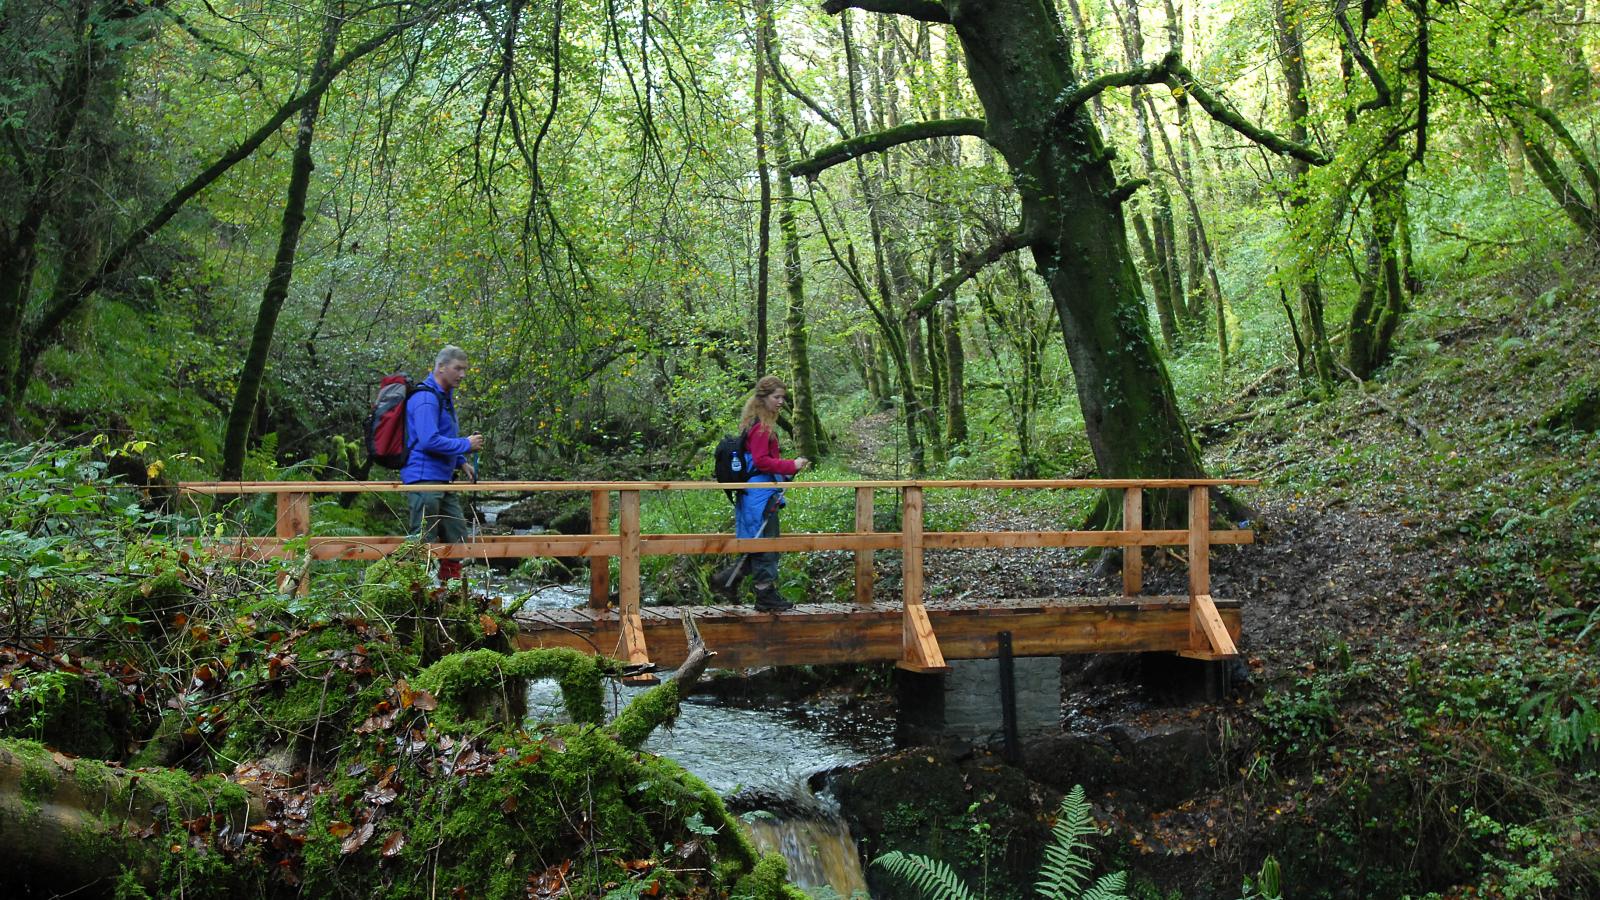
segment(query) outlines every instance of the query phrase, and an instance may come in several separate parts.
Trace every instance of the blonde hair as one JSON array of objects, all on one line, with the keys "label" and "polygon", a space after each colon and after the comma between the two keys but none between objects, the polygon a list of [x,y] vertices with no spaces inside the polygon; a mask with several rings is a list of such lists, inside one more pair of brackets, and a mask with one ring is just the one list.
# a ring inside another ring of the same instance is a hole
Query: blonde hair
[{"label": "blonde hair", "polygon": [[776,425],[776,414],[768,410],[763,401],[777,391],[781,390],[787,393],[787,388],[783,381],[775,376],[769,375],[761,378],[757,381],[753,391],[745,403],[740,418],[740,433],[748,432],[758,419],[768,430],[774,430]]}]

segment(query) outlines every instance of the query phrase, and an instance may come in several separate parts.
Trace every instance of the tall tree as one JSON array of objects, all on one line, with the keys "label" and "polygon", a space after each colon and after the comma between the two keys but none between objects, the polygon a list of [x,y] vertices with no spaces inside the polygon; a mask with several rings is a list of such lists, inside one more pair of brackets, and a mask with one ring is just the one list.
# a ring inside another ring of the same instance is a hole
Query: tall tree
[{"label": "tall tree", "polygon": [[[1273,0],[1273,14],[1279,63],[1283,71],[1290,139],[1303,143],[1308,142],[1310,109],[1307,87],[1306,47],[1300,21],[1303,14],[1293,0]],[[1310,373],[1323,385],[1331,384],[1337,377],[1325,319],[1323,298],[1313,259],[1300,259],[1295,267],[1303,342],[1311,363]],[[1288,187],[1291,227],[1303,229],[1302,219],[1309,214],[1307,208],[1311,201],[1306,178],[1311,166],[1304,160],[1291,157],[1286,161],[1290,183]],[[1295,245],[1304,248],[1307,243],[1302,239]]]},{"label": "tall tree", "polygon": [[[1143,295],[1125,241],[1122,204],[1132,188],[1117,183],[1101,138],[1085,107],[1090,96],[1111,84],[1134,84],[1133,76],[1097,80],[1092,90],[1079,85],[1055,8],[1036,0],[826,0],[824,10],[836,13],[851,7],[950,24],[964,49],[968,75],[987,115],[982,134],[1008,162],[1021,204],[1023,222],[997,246],[993,258],[1026,246],[1051,293],[1075,381],[1089,441],[1099,472],[1106,477],[1198,477],[1203,471],[1196,444],[1183,417],[1145,315]],[[943,133],[931,123],[902,126],[890,133],[861,136],[844,147],[826,148],[796,168],[802,175],[862,153]],[[1285,143],[1233,115],[1231,123],[1255,139]],[[1164,71],[1140,73],[1154,81],[1176,76],[1176,61],[1163,61]],[[1207,112],[1227,116],[1227,111],[1212,103]]]},{"label": "tall tree", "polygon": [[805,286],[801,258],[800,239],[795,210],[796,200],[792,177],[786,167],[793,162],[787,108],[781,88],[776,36],[770,6],[763,0],[758,5],[766,59],[774,76],[768,81],[770,94],[769,103],[774,149],[778,162],[778,222],[783,251],[783,272],[788,301],[786,324],[791,364],[793,371],[795,436],[801,455],[814,459],[824,457],[829,447],[817,409],[811,362],[809,331],[805,307]]},{"label": "tall tree", "polygon": [[[1139,211],[1134,213],[1135,227],[1146,261],[1164,341],[1169,348],[1175,348],[1178,342],[1175,311],[1185,296],[1182,281],[1182,273],[1177,264],[1176,234],[1171,198],[1155,158],[1153,130],[1164,127],[1147,102],[1147,89],[1141,85],[1134,85],[1129,96],[1144,173],[1152,187],[1140,200],[1149,221],[1148,230]],[[1131,69],[1144,63],[1144,34],[1138,6],[1133,0],[1121,0],[1112,4],[1118,23],[1126,65]]]},{"label": "tall tree", "polygon": [[[224,453],[221,477],[225,480],[240,479],[251,428],[281,310],[288,296],[292,281],[314,163],[312,151],[316,124],[321,105],[320,96],[301,108],[276,255],[264,289],[249,347],[238,377],[235,394],[227,420],[223,447]],[[343,4],[338,0],[325,0],[321,32],[310,76],[312,83],[324,77],[333,62],[339,35],[345,20]]]},{"label": "tall tree", "polygon": [[757,0],[755,7],[754,54],[755,83],[754,88],[754,130],[756,163],[759,177],[759,211],[757,233],[756,317],[756,373],[758,378],[766,374],[768,362],[768,316],[772,195],[771,178],[767,158],[765,104],[767,100],[766,82],[769,56],[767,44],[769,33],[767,23],[771,15],[768,0]]}]

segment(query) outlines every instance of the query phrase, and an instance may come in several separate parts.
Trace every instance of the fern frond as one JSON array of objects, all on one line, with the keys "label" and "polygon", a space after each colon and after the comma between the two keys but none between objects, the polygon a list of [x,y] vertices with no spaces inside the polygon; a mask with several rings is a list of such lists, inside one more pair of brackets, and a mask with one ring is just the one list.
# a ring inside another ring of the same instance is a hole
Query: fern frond
[{"label": "fern frond", "polygon": [[1117,872],[1102,876],[1097,882],[1080,896],[1078,900],[1126,900],[1126,872]]},{"label": "fern frond", "polygon": [[1076,784],[1063,800],[1053,828],[1053,842],[1045,851],[1045,858],[1036,887],[1041,896],[1049,898],[1073,898],[1078,896],[1088,878],[1092,866],[1083,851],[1088,849],[1084,837],[1097,833],[1082,786]]},{"label": "fern frond", "polygon": [[881,867],[896,877],[902,879],[919,892],[928,900],[974,900],[972,895],[948,864],[919,855],[891,851],[874,859],[872,864]]}]

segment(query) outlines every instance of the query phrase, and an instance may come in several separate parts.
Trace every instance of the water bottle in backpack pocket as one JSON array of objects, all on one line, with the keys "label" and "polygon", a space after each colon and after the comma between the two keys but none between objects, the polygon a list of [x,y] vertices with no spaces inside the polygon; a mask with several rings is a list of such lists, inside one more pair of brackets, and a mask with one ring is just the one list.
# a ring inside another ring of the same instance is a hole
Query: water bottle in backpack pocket
[{"label": "water bottle in backpack pocket", "polygon": [[[730,434],[722,437],[714,449],[714,479],[722,483],[740,483],[747,482],[753,473],[753,466],[749,455],[745,450],[745,434]],[[729,490],[725,492],[731,502],[736,501],[738,492]]]}]

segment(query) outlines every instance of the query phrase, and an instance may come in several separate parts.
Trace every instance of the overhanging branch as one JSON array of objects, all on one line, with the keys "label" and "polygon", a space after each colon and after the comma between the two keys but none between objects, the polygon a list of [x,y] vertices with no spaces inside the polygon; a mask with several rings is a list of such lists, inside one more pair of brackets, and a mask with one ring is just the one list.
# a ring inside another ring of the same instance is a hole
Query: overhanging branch
[{"label": "overhanging branch", "polygon": [[1177,52],[1170,52],[1158,62],[1135,70],[1103,75],[1075,88],[1065,91],[1058,97],[1050,118],[1051,126],[1062,126],[1082,104],[1107,88],[1145,84],[1166,83],[1175,95],[1192,97],[1215,120],[1227,126],[1248,139],[1280,154],[1292,156],[1314,165],[1325,165],[1331,160],[1315,149],[1259,127],[1233,110],[1198,82],[1191,71],[1182,64]]},{"label": "overhanging branch", "polygon": [[964,283],[974,277],[981,270],[1007,254],[1031,246],[1037,235],[1031,230],[1020,229],[999,236],[988,247],[975,251],[967,251],[962,254],[960,267],[920,296],[911,307],[912,314],[923,314],[952,294]]},{"label": "overhanging branch", "polygon": [[825,0],[822,7],[827,14],[837,14],[846,9],[853,8],[865,11],[902,15],[924,21],[948,24],[951,20],[948,11],[943,3],[932,0]]},{"label": "overhanging branch", "polygon": [[921,140],[962,135],[984,137],[986,124],[982,119],[961,117],[913,123],[863,135],[824,147],[809,159],[794,164],[789,169],[791,176],[813,178],[825,169],[870,153],[883,151],[892,147]]}]

